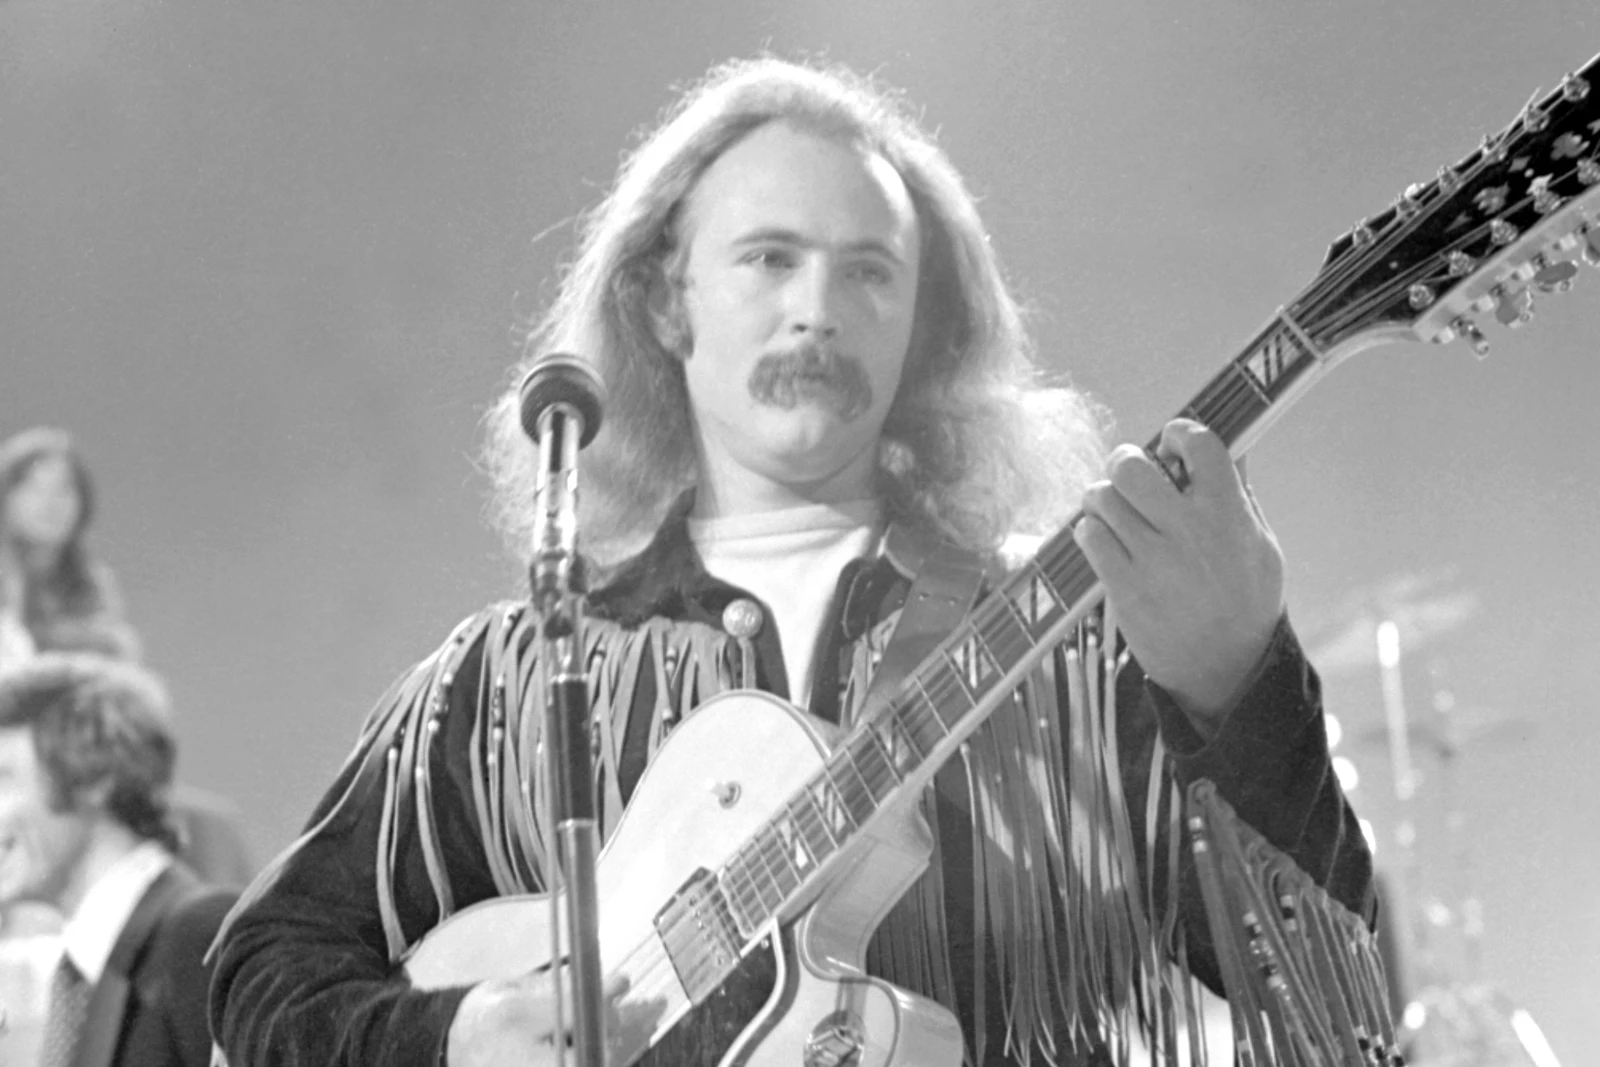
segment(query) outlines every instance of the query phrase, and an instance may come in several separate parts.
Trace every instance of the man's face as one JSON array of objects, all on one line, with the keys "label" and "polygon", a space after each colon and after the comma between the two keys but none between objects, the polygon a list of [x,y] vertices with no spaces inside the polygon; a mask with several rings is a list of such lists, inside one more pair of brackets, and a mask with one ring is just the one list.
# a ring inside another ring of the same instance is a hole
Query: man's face
[{"label": "man's face", "polygon": [[30,728],[0,728],[0,906],[24,900],[58,904],[65,888],[71,882],[88,846],[90,820],[85,814],[51,810],[51,782],[38,759]]},{"label": "man's face", "polygon": [[60,546],[70,538],[77,525],[82,507],[72,464],[65,456],[47,455],[34,461],[25,474],[6,497],[4,521],[13,534],[31,544],[50,547]]},{"label": "man's face", "polygon": [[684,305],[694,343],[685,363],[687,386],[705,460],[802,491],[852,470],[874,470],[877,438],[900,381],[912,329],[918,278],[919,231],[913,205],[901,178],[884,159],[776,122],[747,136],[708,168],[689,199],[685,228],[688,244]]}]

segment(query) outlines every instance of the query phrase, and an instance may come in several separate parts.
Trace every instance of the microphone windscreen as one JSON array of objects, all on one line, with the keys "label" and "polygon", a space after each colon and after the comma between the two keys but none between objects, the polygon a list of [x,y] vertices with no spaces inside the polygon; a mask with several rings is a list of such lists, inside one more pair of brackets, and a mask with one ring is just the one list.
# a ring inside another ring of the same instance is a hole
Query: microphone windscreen
[{"label": "microphone windscreen", "polygon": [[570,405],[582,417],[582,431],[578,447],[586,447],[594,437],[600,426],[605,395],[604,384],[588,362],[575,355],[557,352],[540,357],[526,375],[520,387],[520,414],[523,430],[536,441],[539,421],[546,410],[553,405],[563,403]]}]

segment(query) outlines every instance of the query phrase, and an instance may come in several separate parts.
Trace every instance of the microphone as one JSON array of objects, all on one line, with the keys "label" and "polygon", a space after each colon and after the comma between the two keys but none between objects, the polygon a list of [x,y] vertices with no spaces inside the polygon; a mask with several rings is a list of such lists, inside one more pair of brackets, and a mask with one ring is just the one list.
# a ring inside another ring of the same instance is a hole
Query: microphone
[{"label": "microphone", "polygon": [[557,352],[540,357],[526,375],[519,389],[521,424],[529,437],[538,442],[541,436],[540,420],[554,405],[565,404],[579,419],[579,448],[587,447],[600,426],[605,395],[604,385],[587,361],[575,355]]},{"label": "microphone", "polygon": [[538,448],[532,559],[530,563],[530,588],[537,609],[546,616],[569,592],[581,592],[581,574],[577,573],[577,452],[592,441],[600,425],[605,393],[604,385],[590,365],[578,356],[558,352],[539,357],[519,387],[521,426]]}]

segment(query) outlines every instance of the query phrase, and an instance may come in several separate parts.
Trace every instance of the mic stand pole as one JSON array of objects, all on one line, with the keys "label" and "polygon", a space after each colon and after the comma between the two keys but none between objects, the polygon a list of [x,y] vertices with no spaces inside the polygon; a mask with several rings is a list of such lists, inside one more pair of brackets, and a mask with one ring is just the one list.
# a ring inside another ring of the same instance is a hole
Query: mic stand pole
[{"label": "mic stand pole", "polygon": [[[540,662],[546,665],[545,774],[556,840],[574,995],[572,1042],[578,1067],[602,1067],[604,1060],[604,1016],[596,878],[598,841],[588,688],[583,653],[584,578],[576,550],[576,454],[579,439],[571,420],[546,412],[541,461],[539,502],[542,531],[530,569],[532,600],[539,622]],[[571,473],[569,484],[548,484],[564,470]],[[561,924],[553,926],[558,965]],[[555,1041],[561,1061],[564,1041]]]}]

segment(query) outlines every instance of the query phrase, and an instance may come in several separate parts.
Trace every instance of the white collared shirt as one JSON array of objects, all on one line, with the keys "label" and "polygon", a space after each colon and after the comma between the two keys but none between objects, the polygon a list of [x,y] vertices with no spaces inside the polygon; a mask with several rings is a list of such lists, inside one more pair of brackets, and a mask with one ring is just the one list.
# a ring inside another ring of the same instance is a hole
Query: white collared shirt
[{"label": "white collared shirt", "polygon": [[97,983],[104,972],[115,944],[136,907],[152,883],[175,862],[170,852],[156,841],[145,841],[117,861],[89,888],[79,906],[63,926],[61,936],[65,954],[89,983]]}]

